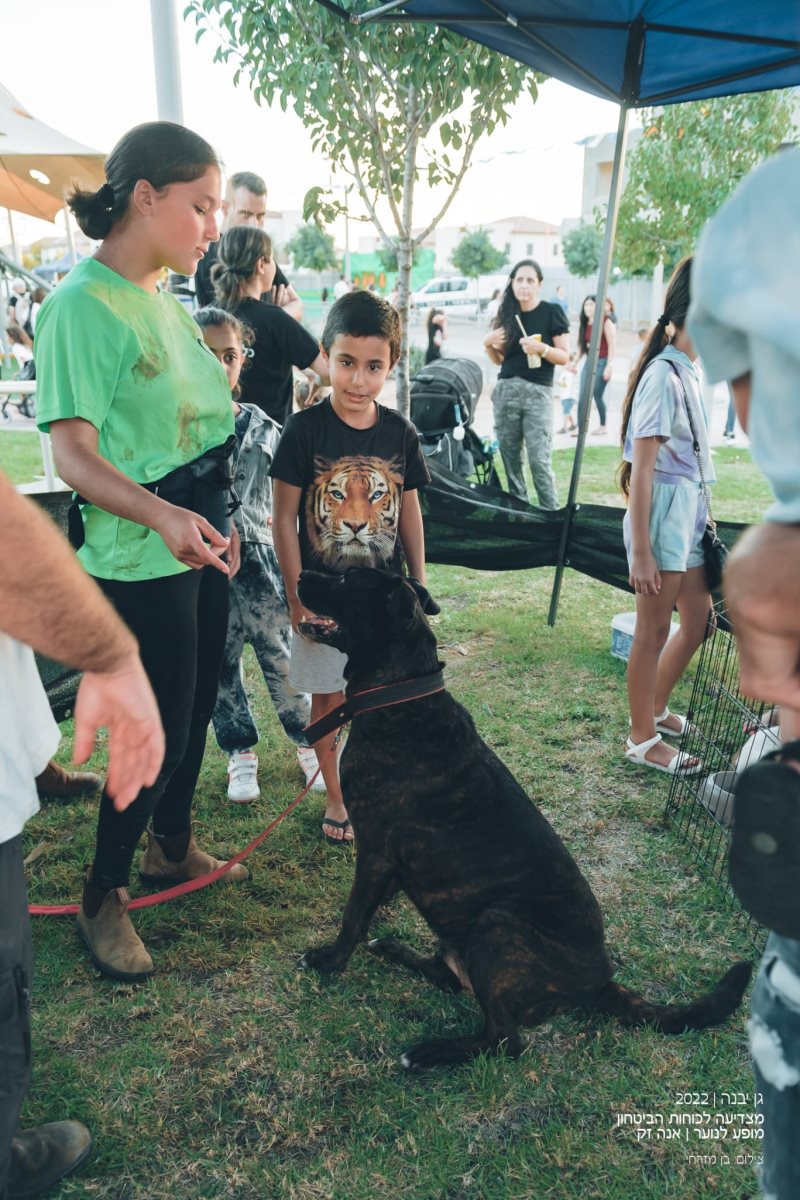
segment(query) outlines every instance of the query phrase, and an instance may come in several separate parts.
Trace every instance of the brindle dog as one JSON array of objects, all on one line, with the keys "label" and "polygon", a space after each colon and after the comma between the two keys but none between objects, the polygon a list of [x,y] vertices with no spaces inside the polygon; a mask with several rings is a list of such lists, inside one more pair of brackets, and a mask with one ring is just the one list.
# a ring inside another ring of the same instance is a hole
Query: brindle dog
[{"label": "brindle dog", "polygon": [[[446,690],[354,717],[341,761],[342,792],[357,837],[356,875],[337,939],[331,944],[307,951],[300,964],[324,973],[343,969],[380,904],[398,888],[404,890],[440,940],[439,952],[426,959],[390,937],[370,942],[373,952],[414,969],[445,990],[470,990],[482,1008],[485,1024],[480,1031],[466,1036],[420,1042],[401,1055],[404,1067],[423,1068],[466,1061],[481,1052],[503,1049],[514,1058],[522,1049],[519,1025],[536,1026],[559,1009],[600,1009],[631,1025],[651,1023],[667,1034],[723,1022],[738,1006],[752,970],[749,962],[736,963],[706,997],[684,1007],[651,1004],[612,981],[614,970],[605,948],[602,916],[592,891],[563,843],[505,766],[480,737],[468,712]],[[436,640],[419,604],[428,594],[385,572],[360,567],[338,577],[302,572],[298,592],[306,608],[326,619],[306,623],[303,633],[347,652],[347,694],[437,672]]]}]

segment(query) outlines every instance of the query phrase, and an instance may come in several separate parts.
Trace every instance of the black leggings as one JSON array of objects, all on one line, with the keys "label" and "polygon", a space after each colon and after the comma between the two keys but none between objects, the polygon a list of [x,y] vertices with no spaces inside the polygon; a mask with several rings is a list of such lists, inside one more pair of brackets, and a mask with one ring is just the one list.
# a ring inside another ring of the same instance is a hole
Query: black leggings
[{"label": "black leggings", "polygon": [[105,890],[127,886],[134,851],[151,815],[154,832],[169,837],[189,830],[193,797],[204,754],[207,730],[214,707],[226,638],[228,614],[228,577],[212,566],[154,580],[125,582],[97,579],[99,585],[138,640],[142,661],[158,702],[166,739],[166,757],[154,785],[141,791],[134,802],[120,814],[104,790],[101,800],[92,883]]},{"label": "black leggings", "polygon": [[[604,398],[607,382],[604,377],[604,373],[608,360],[607,358],[599,358],[595,374],[593,397],[597,408],[601,426],[605,427],[607,419]],[[583,400],[583,388],[581,383],[581,399],[579,405],[579,414],[578,418],[579,428],[582,424],[585,407]]]}]

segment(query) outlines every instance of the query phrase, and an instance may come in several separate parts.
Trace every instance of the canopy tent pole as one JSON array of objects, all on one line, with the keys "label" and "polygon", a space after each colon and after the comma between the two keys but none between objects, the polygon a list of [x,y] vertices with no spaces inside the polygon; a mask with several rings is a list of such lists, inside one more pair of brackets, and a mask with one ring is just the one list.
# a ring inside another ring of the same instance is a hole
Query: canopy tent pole
[{"label": "canopy tent pole", "polygon": [[156,83],[158,119],[183,124],[183,113],[178,33],[175,0],[150,0],[153,53]]},{"label": "canopy tent pole", "polygon": [[550,627],[555,624],[564,569],[569,563],[567,552],[573,516],[577,507],[575,503],[588,427],[590,421],[595,376],[605,319],[604,309],[611,267],[628,133],[629,106],[623,102],[620,111],[605,228],[596,295],[595,313],[590,344],[581,380],[580,392],[583,415],[580,423],[567,503],[560,539],[558,558],[547,623]]},{"label": "canopy tent pole", "polygon": [[9,229],[9,235],[12,254],[12,258],[15,263],[20,261],[19,249],[17,244],[13,220],[11,209],[6,209]]}]

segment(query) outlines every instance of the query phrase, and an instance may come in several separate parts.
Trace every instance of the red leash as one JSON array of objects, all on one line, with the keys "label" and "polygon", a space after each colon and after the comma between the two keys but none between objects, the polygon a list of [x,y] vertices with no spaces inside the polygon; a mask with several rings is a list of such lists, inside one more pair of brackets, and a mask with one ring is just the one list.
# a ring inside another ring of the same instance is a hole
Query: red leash
[{"label": "red leash", "polygon": [[[223,876],[234,866],[248,857],[298,805],[308,793],[322,767],[318,765],[317,770],[306,786],[284,810],[258,835],[248,845],[220,867],[205,875],[174,886],[151,895],[130,901],[127,906],[130,910],[145,908],[165,903],[179,897],[204,888],[215,882]],[[30,915],[72,915],[78,913],[80,906],[76,904],[46,905],[31,904],[29,908]],[[337,741],[330,750],[326,751],[325,757],[336,750]]]},{"label": "red leash", "polygon": [[[349,697],[344,703],[304,729],[309,743],[317,741],[335,728],[341,728],[355,716],[363,712],[422,698],[444,690],[443,666],[440,662],[438,671],[427,676],[369,689]],[[250,855],[294,809],[307,794],[321,769],[320,765],[307,785],[289,805],[265,829],[242,850],[220,867],[205,875],[128,903],[127,907],[132,910],[155,906],[209,886]],[[79,913],[79,904],[35,905],[29,905],[30,915],[72,915]],[[341,733],[323,758],[337,751]]]}]

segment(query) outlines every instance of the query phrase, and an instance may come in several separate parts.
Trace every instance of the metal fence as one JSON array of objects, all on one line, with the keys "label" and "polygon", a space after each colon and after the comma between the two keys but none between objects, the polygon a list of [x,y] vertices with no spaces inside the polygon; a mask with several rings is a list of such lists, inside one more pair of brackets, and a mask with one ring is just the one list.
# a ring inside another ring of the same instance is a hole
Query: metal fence
[{"label": "metal fence", "polygon": [[741,909],[728,881],[727,861],[733,801],[732,789],[737,774],[764,753],[777,747],[778,737],[771,706],[755,706],[742,696],[739,685],[739,664],[736,644],[722,608],[716,606],[714,626],[710,624],[700,655],[688,716],[691,724],[679,747],[702,760],[703,771],[693,776],[677,776],[673,779],[665,814],[706,872],[711,875],[748,928],[757,952],[762,949],[768,932]]}]

